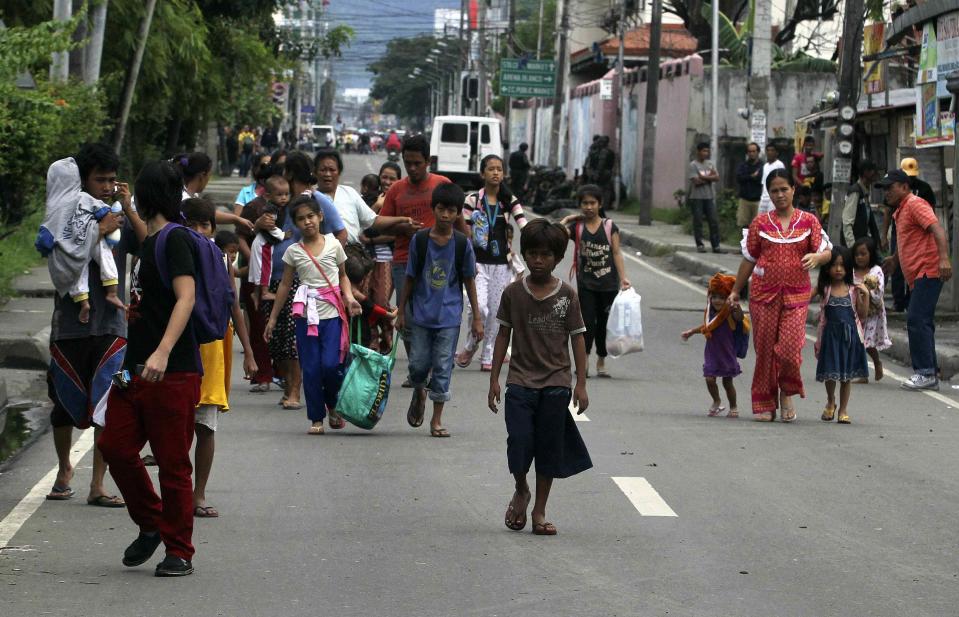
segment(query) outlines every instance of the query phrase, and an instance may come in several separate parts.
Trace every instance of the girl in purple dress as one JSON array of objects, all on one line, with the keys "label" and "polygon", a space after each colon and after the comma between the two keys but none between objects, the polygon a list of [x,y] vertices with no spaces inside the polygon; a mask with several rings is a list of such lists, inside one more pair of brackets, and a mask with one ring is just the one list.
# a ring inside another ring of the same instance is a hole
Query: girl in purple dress
[{"label": "girl in purple dress", "polygon": [[706,339],[703,372],[708,391],[714,401],[706,414],[710,417],[721,416],[724,409],[716,380],[721,378],[728,399],[729,409],[725,417],[738,418],[737,397],[733,379],[742,372],[737,357],[737,336],[748,336],[749,325],[739,305],[731,308],[725,304],[735,281],[735,277],[718,273],[710,280],[707,306],[703,324],[695,328],[684,331],[681,336],[685,340],[698,333],[703,334]]}]

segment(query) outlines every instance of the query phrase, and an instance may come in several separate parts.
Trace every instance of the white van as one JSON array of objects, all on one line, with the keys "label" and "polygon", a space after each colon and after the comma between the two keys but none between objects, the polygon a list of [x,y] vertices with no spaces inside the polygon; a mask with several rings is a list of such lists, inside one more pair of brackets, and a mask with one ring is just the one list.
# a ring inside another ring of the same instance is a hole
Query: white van
[{"label": "white van", "polygon": [[482,159],[487,155],[494,154],[502,158],[505,154],[501,136],[501,121],[495,118],[468,116],[437,116],[433,122],[430,147],[431,155],[431,171],[449,178],[454,182],[468,188],[479,188],[482,184],[479,167]]},{"label": "white van", "polygon": [[315,149],[330,147],[335,147],[337,135],[335,129],[332,125],[313,125],[312,128],[314,148]]}]

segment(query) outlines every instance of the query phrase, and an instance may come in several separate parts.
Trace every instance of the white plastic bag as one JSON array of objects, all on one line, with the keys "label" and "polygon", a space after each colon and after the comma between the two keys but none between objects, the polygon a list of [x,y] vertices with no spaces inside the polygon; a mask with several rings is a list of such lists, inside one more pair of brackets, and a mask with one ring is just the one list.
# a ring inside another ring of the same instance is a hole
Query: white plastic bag
[{"label": "white plastic bag", "polygon": [[611,305],[607,328],[607,351],[610,357],[617,358],[627,354],[642,351],[644,347],[643,333],[641,317],[641,297],[632,287],[619,293]]}]

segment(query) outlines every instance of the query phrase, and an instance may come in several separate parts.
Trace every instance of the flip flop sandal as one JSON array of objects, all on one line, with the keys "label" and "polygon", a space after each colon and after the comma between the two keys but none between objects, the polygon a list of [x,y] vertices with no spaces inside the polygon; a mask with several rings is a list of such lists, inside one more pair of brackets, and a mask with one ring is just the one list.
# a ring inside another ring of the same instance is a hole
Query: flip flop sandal
[{"label": "flip flop sandal", "polygon": [[262,383],[253,385],[248,392],[255,393],[265,393],[269,391],[269,383]]},{"label": "flip flop sandal", "polygon": [[725,407],[721,406],[711,406],[707,413],[707,417],[716,417],[721,415],[724,410],[725,412]]},{"label": "flip flop sandal", "polygon": [[298,403],[291,403],[288,401],[284,401],[281,405],[284,410],[298,410],[302,409],[302,404]]},{"label": "flip flop sandal", "polygon": [[548,536],[553,536],[557,535],[557,529],[552,523],[548,522],[542,523],[533,523],[532,533],[535,535]]},{"label": "flip flop sandal", "polygon": [[611,374],[605,369],[601,370],[597,370],[597,377],[602,378],[607,378],[607,379],[611,378]]},{"label": "flip flop sandal", "polygon": [[845,414],[843,414],[838,416],[837,420],[837,424],[851,424],[851,421],[849,416]]},{"label": "flip flop sandal", "polygon": [[465,350],[455,355],[455,360],[456,366],[464,369],[468,367],[471,363],[476,350],[471,351]]},{"label": "flip flop sandal", "polygon": [[116,496],[101,495],[96,497],[87,499],[87,505],[99,507],[112,508],[122,508],[126,505],[123,500]]},{"label": "flip flop sandal", "polygon": [[440,438],[447,438],[451,436],[449,432],[446,428],[441,427],[439,428],[431,428],[430,433],[431,437]]},{"label": "flip flop sandal", "polygon": [[329,426],[331,429],[338,430],[345,428],[347,423],[343,417],[339,416],[335,416],[331,414],[329,417]]},{"label": "flip flop sandal", "polygon": [[407,421],[410,426],[414,428],[417,428],[421,426],[423,422],[425,414],[425,394],[421,394],[420,390],[415,389],[407,414]]},{"label": "flip flop sandal", "polygon": [[735,410],[731,409],[726,415],[727,418],[738,418],[739,414],[737,410]]},{"label": "flip flop sandal", "polygon": [[156,458],[151,454],[146,454],[141,459],[142,463],[146,466],[157,466],[158,464]]},{"label": "flip flop sandal", "polygon": [[513,514],[515,514],[515,510],[511,503],[507,509],[504,520],[505,526],[511,530],[516,531],[520,531],[524,529],[527,522],[527,516],[525,512],[522,514],[521,518],[514,519]]},{"label": "flip flop sandal", "polygon": [[796,418],[796,413],[794,409],[785,409],[782,413],[781,418],[781,422],[785,423],[789,423],[793,422]]},{"label": "flip flop sandal", "polygon": [[824,410],[821,416],[821,420],[825,422],[830,422],[834,419],[836,411],[835,406],[827,405]]},{"label": "flip flop sandal", "polygon": [[75,493],[71,487],[67,486],[57,485],[55,483],[50,493],[46,497],[47,500],[62,501],[72,499]]},{"label": "flip flop sandal", "polygon": [[214,507],[210,506],[196,506],[193,513],[195,518],[215,518],[219,517],[218,511]]},{"label": "flip flop sandal", "polygon": [[311,426],[308,430],[308,435],[322,435],[325,433],[324,429],[322,425],[318,426]]},{"label": "flip flop sandal", "polygon": [[757,422],[772,422],[774,419],[774,415],[769,412],[762,412],[758,414],[754,414],[753,420]]}]

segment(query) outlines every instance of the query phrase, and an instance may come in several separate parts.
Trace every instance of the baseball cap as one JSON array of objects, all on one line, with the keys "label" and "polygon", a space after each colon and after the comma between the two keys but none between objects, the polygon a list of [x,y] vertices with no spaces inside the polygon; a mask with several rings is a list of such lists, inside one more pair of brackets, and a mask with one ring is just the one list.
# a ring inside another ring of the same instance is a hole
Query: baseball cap
[{"label": "baseball cap", "polygon": [[915,177],[919,175],[919,166],[918,162],[915,158],[909,157],[901,160],[900,166],[901,170],[905,172],[909,176]]},{"label": "baseball cap", "polygon": [[908,184],[910,181],[909,175],[901,169],[895,169],[887,172],[885,176],[881,180],[876,183],[876,187],[881,188],[885,188],[890,186],[895,183],[904,183]]}]

